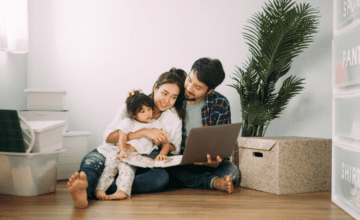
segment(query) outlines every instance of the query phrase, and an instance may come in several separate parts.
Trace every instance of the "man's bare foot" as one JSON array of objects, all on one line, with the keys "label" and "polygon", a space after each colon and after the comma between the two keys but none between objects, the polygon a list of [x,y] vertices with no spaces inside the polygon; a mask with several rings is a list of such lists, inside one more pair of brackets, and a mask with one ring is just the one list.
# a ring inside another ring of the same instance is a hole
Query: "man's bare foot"
[{"label": "man's bare foot", "polygon": [[102,200],[106,200],[107,198],[106,192],[103,190],[95,190],[95,195],[98,199]]},{"label": "man's bare foot", "polygon": [[213,187],[216,189],[224,191],[230,193],[232,193],[234,188],[232,180],[230,176],[226,176],[224,177],[215,179],[213,183]]},{"label": "man's bare foot", "polygon": [[86,208],[88,205],[87,195],[86,190],[88,183],[86,178],[86,174],[83,172],[80,173],[80,175],[77,171],[74,175],[72,175],[67,184],[69,193],[70,194],[75,206],[78,208]]},{"label": "man's bare foot", "polygon": [[113,194],[107,196],[107,199],[112,200],[120,200],[125,199],[129,197],[127,194],[120,190],[117,191]]}]

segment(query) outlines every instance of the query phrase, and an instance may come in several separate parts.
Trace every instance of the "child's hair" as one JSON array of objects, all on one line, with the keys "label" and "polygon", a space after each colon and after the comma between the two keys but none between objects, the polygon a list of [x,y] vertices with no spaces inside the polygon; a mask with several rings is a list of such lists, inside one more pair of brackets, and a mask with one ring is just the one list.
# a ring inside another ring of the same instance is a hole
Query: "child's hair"
[{"label": "child's hair", "polygon": [[130,95],[127,99],[126,101],[127,109],[127,113],[129,118],[136,116],[136,114],[142,110],[143,105],[153,108],[154,104],[151,98],[144,94],[139,92],[140,91],[135,91],[134,95]]}]

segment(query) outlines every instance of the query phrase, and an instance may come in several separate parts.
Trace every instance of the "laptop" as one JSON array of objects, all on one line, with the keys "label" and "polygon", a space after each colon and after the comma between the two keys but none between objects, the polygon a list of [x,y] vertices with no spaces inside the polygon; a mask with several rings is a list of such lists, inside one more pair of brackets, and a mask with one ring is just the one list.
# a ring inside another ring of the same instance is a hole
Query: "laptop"
[{"label": "laptop", "polygon": [[207,154],[210,154],[212,160],[215,161],[217,156],[220,156],[222,159],[231,157],[236,145],[236,142],[238,138],[242,124],[243,123],[236,123],[232,124],[202,127],[196,128],[191,129],[187,138],[182,158],[180,165],[186,164],[190,164],[198,162],[207,162]]},{"label": "laptop", "polygon": [[16,110],[0,110],[0,152],[25,152],[25,147],[23,139],[22,130],[20,125],[20,121]]},{"label": "laptop", "polygon": [[194,128],[190,130],[189,135],[186,142],[184,151],[182,155],[177,155],[169,157],[168,160],[158,161],[149,160],[149,158],[145,156],[131,156],[128,158],[121,159],[129,164],[140,167],[147,167],[151,168],[156,167],[168,167],[180,165],[191,164],[199,162],[207,162],[207,154],[210,154],[212,160],[216,161],[216,157],[219,156],[223,159],[228,158],[231,156],[235,148],[237,139],[239,135],[242,123],[235,123],[237,124],[232,124],[213,126]]}]

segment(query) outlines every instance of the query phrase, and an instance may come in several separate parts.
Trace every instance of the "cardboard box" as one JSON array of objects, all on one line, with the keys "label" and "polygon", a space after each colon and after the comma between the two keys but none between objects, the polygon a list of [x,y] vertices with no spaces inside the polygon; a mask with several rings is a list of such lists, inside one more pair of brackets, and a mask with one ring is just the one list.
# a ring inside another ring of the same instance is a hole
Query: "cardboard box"
[{"label": "cardboard box", "polygon": [[303,137],[242,137],[238,139],[239,153],[239,167],[242,176],[240,186],[280,195],[294,193],[318,191],[326,191],[331,190],[331,159],[332,143],[331,139],[327,139]]}]

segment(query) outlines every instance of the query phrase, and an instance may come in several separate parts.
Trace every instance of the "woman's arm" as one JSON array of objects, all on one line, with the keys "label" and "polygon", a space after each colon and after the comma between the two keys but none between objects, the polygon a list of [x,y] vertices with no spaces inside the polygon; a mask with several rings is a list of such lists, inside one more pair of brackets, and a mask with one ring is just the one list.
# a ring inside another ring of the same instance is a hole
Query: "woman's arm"
[{"label": "woman's arm", "polygon": [[[138,139],[144,137],[146,137],[152,140],[155,144],[160,145],[160,143],[166,139],[167,139],[165,135],[171,136],[170,134],[166,132],[159,129],[141,129],[135,132],[128,133],[127,138],[128,142],[130,140]],[[110,134],[109,135],[106,140],[107,143],[117,143],[119,139],[119,134],[118,130],[116,131],[115,131]]]},{"label": "woman's arm", "polygon": [[[141,137],[145,137],[147,132],[144,130],[150,130],[148,129],[141,129],[135,132],[130,132],[127,136],[127,141],[128,141],[141,138]],[[115,131],[110,134],[109,135],[106,140],[107,143],[117,143],[119,139],[119,130],[118,130],[116,131]]]},{"label": "woman's arm", "polygon": [[163,122],[164,127],[164,131],[165,130],[173,136],[169,137],[168,138],[168,139],[172,147],[173,148],[169,151],[173,154],[177,156],[180,152],[182,137],[182,123],[181,119],[178,118],[177,113],[175,114],[173,114],[166,118],[169,119]]},{"label": "woman's arm", "polygon": [[120,136],[119,134],[119,130],[117,130],[109,134],[106,140],[106,143],[115,143],[113,144],[117,143],[117,140],[118,142]]},{"label": "woman's arm", "polygon": [[175,146],[171,143],[169,143],[170,147],[169,145],[169,151],[170,153],[176,150]]}]

